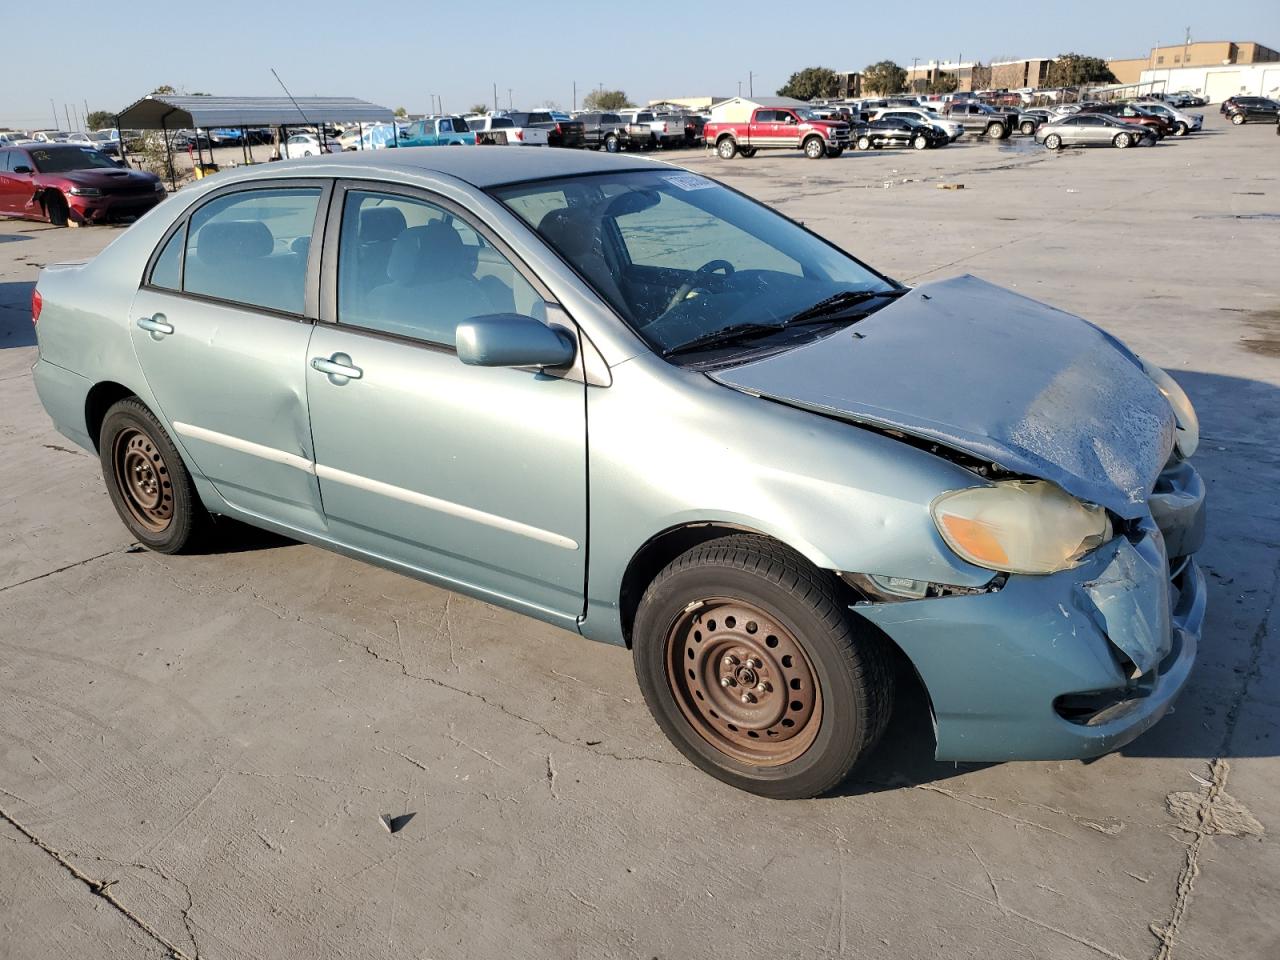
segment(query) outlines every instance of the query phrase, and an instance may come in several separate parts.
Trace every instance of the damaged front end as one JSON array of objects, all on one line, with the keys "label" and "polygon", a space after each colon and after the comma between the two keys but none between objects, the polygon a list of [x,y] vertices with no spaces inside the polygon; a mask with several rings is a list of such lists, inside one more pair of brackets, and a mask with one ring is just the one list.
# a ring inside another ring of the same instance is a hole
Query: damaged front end
[{"label": "damaged front end", "polygon": [[[978,595],[932,591],[919,600],[861,592],[867,601],[855,605],[856,612],[884,630],[908,655],[926,686],[934,709],[938,760],[1081,759],[1124,746],[1157,722],[1169,709],[1188,678],[1195,658],[1205,611],[1205,583],[1193,557],[1204,537],[1204,484],[1189,462],[1174,458],[1162,472],[1147,498],[1147,515],[1118,525],[1114,536],[1067,569],[1045,575],[999,575]],[[860,580],[844,576],[856,589]]]}]

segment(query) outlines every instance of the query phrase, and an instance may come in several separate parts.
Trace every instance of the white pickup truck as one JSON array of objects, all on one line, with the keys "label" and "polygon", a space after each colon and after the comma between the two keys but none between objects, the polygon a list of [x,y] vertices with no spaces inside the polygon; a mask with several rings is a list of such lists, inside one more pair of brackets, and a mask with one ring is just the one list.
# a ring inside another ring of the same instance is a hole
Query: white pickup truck
[{"label": "white pickup truck", "polygon": [[476,143],[480,145],[515,145],[548,146],[549,134],[547,130],[534,127],[518,127],[510,117],[496,116],[479,116],[471,115],[466,118],[469,129],[476,134]]},{"label": "white pickup truck", "polygon": [[650,146],[661,145],[665,146],[683,144],[685,137],[685,125],[682,118],[672,115],[660,115],[648,110],[633,110],[619,111],[619,115],[627,125],[647,126],[650,131]]}]

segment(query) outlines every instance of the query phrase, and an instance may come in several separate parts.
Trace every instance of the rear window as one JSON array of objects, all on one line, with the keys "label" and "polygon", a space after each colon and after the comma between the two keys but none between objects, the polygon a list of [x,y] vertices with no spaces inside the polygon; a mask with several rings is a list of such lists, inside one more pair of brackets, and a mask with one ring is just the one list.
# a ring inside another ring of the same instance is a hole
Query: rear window
[{"label": "rear window", "polygon": [[600,123],[621,123],[621,116],[614,114],[603,114],[600,118]]},{"label": "rear window", "polygon": [[530,113],[528,123],[539,123],[552,122],[552,117],[550,113]]},{"label": "rear window", "polygon": [[644,123],[653,121],[655,118],[654,114],[650,112],[642,112],[637,115],[637,123]]}]

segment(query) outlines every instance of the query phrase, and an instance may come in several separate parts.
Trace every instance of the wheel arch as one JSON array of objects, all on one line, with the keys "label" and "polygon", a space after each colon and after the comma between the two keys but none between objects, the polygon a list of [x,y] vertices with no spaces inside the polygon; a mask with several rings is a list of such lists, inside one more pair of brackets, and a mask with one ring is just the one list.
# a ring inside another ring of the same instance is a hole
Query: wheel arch
[{"label": "wheel arch", "polygon": [[85,403],[85,419],[86,431],[93,443],[95,450],[99,450],[99,434],[107,412],[115,403],[130,397],[136,398],[150,409],[145,400],[134,390],[118,382],[108,380],[96,383],[87,393]]},{"label": "wheel arch", "polygon": [[641,598],[648,586],[662,569],[682,553],[705,542],[725,536],[744,533],[764,537],[798,553],[817,569],[833,570],[832,561],[809,544],[784,540],[761,528],[737,521],[718,519],[686,522],[671,526],[652,536],[637,549],[626,566],[618,591],[618,612],[625,645],[630,649],[632,641],[632,629]]}]

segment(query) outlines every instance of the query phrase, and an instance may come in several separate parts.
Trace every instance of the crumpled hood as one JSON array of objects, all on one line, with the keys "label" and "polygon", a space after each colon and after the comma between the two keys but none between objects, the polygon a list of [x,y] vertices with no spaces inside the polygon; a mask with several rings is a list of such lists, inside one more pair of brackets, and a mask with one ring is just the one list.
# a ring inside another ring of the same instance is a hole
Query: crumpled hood
[{"label": "crumpled hood", "polygon": [[1009,471],[1049,480],[1080,499],[1104,506],[1124,518],[1145,514],[1145,499],[1173,448],[1175,419],[1170,406],[1133,356],[1117,340],[1082,319],[970,276],[923,285],[849,328],[796,349],[709,374],[723,384],[795,406],[914,435],[992,462]]},{"label": "crumpled hood", "polygon": [[121,168],[92,168],[47,175],[52,179],[69,182],[78,186],[98,188],[104,190],[115,190],[152,185],[159,180],[155,175],[147,172]]}]

